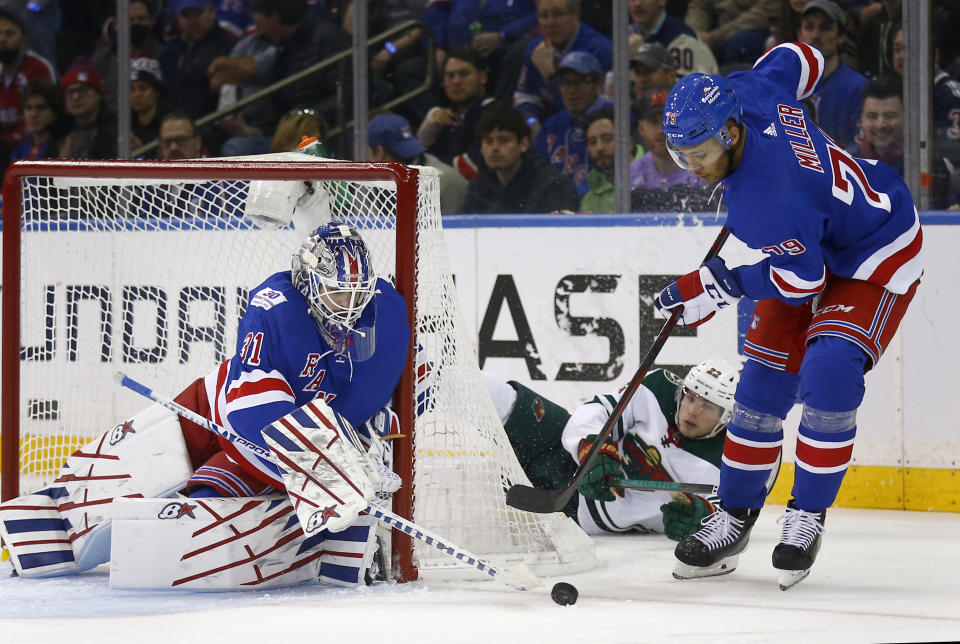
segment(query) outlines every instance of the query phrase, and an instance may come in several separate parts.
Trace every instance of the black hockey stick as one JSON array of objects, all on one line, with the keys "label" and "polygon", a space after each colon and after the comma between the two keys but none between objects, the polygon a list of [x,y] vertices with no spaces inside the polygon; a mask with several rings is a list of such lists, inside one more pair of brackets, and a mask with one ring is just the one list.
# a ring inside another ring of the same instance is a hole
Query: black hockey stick
[{"label": "black hockey stick", "polygon": [[614,485],[621,488],[652,492],[658,491],[677,492],[686,492],[700,494],[715,494],[717,490],[717,485],[663,481],[657,481],[630,479],[619,479],[614,481]]},{"label": "black hockey stick", "polygon": [[[610,416],[568,485],[561,490],[546,490],[516,483],[507,490],[506,499],[507,504],[518,509],[538,513],[551,513],[561,511],[576,491],[581,481],[589,470],[598,453],[600,448],[612,432],[628,403],[638,388],[669,336],[673,332],[683,306],[675,308],[642,361],[637,371],[626,388]],[[730,233],[724,225],[702,263],[704,263],[717,256]]]}]

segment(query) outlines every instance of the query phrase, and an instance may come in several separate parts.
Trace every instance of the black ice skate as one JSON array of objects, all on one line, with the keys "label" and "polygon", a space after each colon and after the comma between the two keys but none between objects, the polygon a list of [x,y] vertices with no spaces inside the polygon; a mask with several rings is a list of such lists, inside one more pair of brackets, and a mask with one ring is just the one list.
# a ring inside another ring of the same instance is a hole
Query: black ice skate
[{"label": "black ice skate", "polygon": [[674,579],[684,579],[722,575],[735,571],[740,553],[746,548],[751,530],[759,513],[760,509],[725,509],[720,507],[716,512],[705,519],[702,528],[697,532],[684,538],[675,548],[675,555],[678,560],[673,572]]},{"label": "black ice skate", "polygon": [[808,576],[821,545],[821,538],[824,528],[826,510],[815,512],[809,512],[797,509],[795,499],[788,501],[787,512],[777,520],[783,525],[780,543],[775,547],[772,557],[773,566],[781,571],[779,578],[779,586],[781,590],[788,590]]}]

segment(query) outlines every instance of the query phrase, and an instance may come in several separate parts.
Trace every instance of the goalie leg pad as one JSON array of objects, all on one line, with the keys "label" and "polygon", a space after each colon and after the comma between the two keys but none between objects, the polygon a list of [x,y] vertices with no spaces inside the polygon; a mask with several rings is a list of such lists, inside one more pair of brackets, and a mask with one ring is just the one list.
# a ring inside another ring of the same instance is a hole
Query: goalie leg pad
[{"label": "goalie leg pad", "polygon": [[26,576],[47,576],[87,570],[108,561],[110,546],[111,501],[118,497],[167,496],[181,489],[192,474],[177,416],[159,405],[153,405],[130,419],[120,423],[101,437],[78,450],[68,458],[54,483],[41,492],[17,498],[0,505],[0,520],[32,520],[30,516],[45,523],[16,525],[46,525],[50,531],[45,538],[38,534],[29,541],[56,541],[62,539],[61,526],[71,547],[75,561],[72,567],[64,561],[61,568],[38,567],[25,569],[19,555],[32,553],[15,545],[24,541],[5,534],[4,539],[19,571]]},{"label": "goalie leg pad", "polygon": [[346,529],[369,504],[381,483],[378,473],[371,465],[365,452],[360,451],[359,439],[350,425],[322,401],[316,400],[303,406],[264,428],[262,433],[269,448],[273,451],[282,470],[283,482],[307,537],[322,530],[336,532]]},{"label": "goalie leg pad", "polygon": [[329,534],[323,544],[323,553],[320,559],[320,582],[345,587],[356,587],[364,584],[364,573],[371,565],[376,549],[376,530],[378,522],[376,518],[365,514],[358,517],[350,527],[338,533]]},{"label": "goalie leg pad", "polygon": [[65,525],[52,494],[48,488],[33,494],[22,496],[0,505],[0,539],[17,575],[25,577],[45,577],[69,574],[78,569]]},{"label": "goalie leg pad", "polygon": [[238,498],[119,499],[114,504],[113,536],[110,563],[110,586],[120,588],[208,590],[241,589],[257,589],[306,582],[317,582],[324,545],[322,538],[305,539],[288,497],[279,495]]}]

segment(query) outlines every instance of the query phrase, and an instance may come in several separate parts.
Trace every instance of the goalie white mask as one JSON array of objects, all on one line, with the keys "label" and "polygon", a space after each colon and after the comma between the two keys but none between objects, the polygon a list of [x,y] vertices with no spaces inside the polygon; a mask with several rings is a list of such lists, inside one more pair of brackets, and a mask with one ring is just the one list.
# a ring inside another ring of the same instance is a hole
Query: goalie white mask
[{"label": "goalie white mask", "polygon": [[364,335],[355,326],[374,295],[376,278],[367,246],[354,228],[342,223],[332,222],[317,228],[303,243],[293,258],[292,275],[293,284],[304,296],[322,335],[339,354],[347,351],[352,334]]},{"label": "goalie white mask", "polygon": [[692,393],[722,408],[723,412],[712,430],[697,439],[702,440],[712,438],[725,428],[730,418],[734,404],[734,397],[740,374],[738,367],[724,360],[716,358],[711,358],[700,363],[691,368],[677,392],[678,408],[684,393]]}]

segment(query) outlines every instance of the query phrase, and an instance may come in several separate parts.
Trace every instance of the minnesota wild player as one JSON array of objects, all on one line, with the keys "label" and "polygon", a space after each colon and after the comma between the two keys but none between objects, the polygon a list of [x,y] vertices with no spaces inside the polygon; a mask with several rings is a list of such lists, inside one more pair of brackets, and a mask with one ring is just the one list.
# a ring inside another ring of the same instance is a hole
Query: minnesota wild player
[{"label": "minnesota wild player", "polygon": [[[740,367],[713,357],[698,364],[682,379],[667,370],[657,369],[648,374],[626,408],[618,424],[565,510],[588,533],[618,532],[663,533],[676,541],[700,529],[700,520],[714,511],[715,497],[675,493],[622,490],[611,483],[616,478],[718,484],[726,427],[733,405]],[[505,383],[487,373],[483,374],[519,462],[535,487],[561,489],[572,477],[582,457],[589,451],[623,391],[597,395],[571,413],[516,381]]]}]

